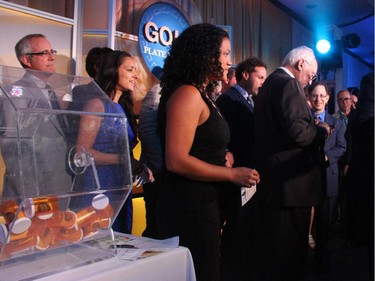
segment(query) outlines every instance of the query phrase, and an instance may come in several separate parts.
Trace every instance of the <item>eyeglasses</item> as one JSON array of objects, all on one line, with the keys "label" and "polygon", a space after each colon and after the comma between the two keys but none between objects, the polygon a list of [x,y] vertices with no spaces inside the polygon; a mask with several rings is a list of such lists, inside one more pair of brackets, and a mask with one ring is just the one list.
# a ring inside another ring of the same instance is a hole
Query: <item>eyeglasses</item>
[{"label": "eyeglasses", "polygon": [[352,98],[339,98],[338,101],[343,102],[353,101],[350,99]]},{"label": "eyeglasses", "polygon": [[57,50],[50,49],[52,50],[48,51],[50,50],[45,50],[41,52],[29,53],[28,53],[25,55],[32,56],[48,56],[55,55],[57,52]]},{"label": "eyeglasses", "polygon": [[[310,81],[315,81],[313,80],[317,79],[317,74],[313,74],[311,78],[310,77]],[[303,61],[307,63],[305,64],[308,64],[310,66],[312,65],[306,60]]]},{"label": "eyeglasses", "polygon": [[313,81],[317,79],[318,78],[316,74],[314,74],[310,79],[310,81]]},{"label": "eyeglasses", "polygon": [[327,98],[328,95],[321,95],[313,94],[312,93],[311,98],[315,99],[319,98],[323,99]]}]

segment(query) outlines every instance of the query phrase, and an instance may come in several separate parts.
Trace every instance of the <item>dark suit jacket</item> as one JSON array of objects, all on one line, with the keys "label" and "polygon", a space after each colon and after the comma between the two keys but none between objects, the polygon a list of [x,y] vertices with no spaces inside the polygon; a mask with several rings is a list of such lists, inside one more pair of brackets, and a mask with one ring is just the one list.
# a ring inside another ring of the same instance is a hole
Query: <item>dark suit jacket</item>
[{"label": "dark suit jacket", "polygon": [[[367,227],[373,232],[373,227],[374,189],[374,73],[372,72],[362,77],[361,82],[361,86],[357,108],[350,116],[346,134],[349,131],[352,137],[352,153],[347,174],[344,180],[344,189],[346,193],[346,197],[352,203],[359,204],[355,207],[369,213],[365,216],[372,214],[372,217],[366,217],[369,219]],[[365,214],[361,212],[357,212],[354,216],[354,221],[363,221],[357,219],[357,215],[361,216]]]},{"label": "dark suit jacket", "polygon": [[325,122],[330,126],[334,126],[334,129],[331,135],[325,140],[324,151],[328,158],[326,170],[326,197],[335,197],[338,195],[339,183],[339,168],[338,163],[339,159],[343,156],[346,150],[345,130],[345,126],[342,120],[340,120],[326,113],[325,118]]},{"label": "dark suit jacket", "polygon": [[311,112],[307,104],[303,90],[299,82],[281,69],[276,69],[266,80],[259,92],[255,106],[255,124],[254,154],[256,165],[261,177],[261,181],[257,189],[256,197],[269,203],[281,206],[304,207],[316,205],[321,201],[322,191],[319,146],[323,147],[326,132],[324,128],[315,126]]},{"label": "dark suit jacket", "polygon": [[227,122],[230,130],[230,141],[228,145],[228,150],[232,152],[234,157],[234,166],[251,166],[252,151],[251,148],[254,134],[253,129],[253,123],[254,115],[252,106],[247,101],[233,86],[227,91],[219,96],[216,102],[219,108]]}]

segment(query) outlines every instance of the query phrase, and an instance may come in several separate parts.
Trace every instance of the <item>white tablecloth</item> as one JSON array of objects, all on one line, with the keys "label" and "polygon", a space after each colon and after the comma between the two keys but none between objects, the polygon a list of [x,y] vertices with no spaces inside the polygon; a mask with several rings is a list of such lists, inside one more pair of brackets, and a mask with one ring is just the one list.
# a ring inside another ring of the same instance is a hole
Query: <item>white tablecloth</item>
[{"label": "white tablecloth", "polygon": [[52,281],[62,280],[67,281],[71,280],[78,281],[86,280],[95,281],[114,281],[118,280],[127,281],[181,281],[185,280],[192,281],[196,280],[193,262],[190,252],[186,247],[178,247],[167,252],[134,261],[129,261],[123,260],[118,257],[114,257],[109,259],[55,274],[39,279],[41,281],[54,280]]}]

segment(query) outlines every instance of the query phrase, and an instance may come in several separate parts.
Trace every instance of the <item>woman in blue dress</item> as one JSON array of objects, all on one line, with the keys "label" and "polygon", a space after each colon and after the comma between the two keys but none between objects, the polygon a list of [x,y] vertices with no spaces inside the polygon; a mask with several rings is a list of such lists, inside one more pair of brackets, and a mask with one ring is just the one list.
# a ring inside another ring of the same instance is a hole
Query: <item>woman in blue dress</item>
[{"label": "woman in blue dress", "polygon": [[[94,116],[87,114],[81,116],[80,127],[77,142],[77,146],[82,147],[93,157],[101,187],[101,189],[121,187],[125,177],[124,160],[125,151],[123,151],[124,146],[123,142],[128,140],[129,144],[129,151],[131,163],[133,179],[140,178],[146,181],[153,181],[152,172],[133,157],[132,151],[137,143],[137,129],[133,111],[133,104],[131,98],[131,93],[134,89],[135,83],[138,78],[134,59],[129,53],[122,51],[115,51],[106,55],[99,68],[97,80],[98,84],[111,100],[111,102],[105,101],[99,98],[90,99],[85,106],[85,112],[119,113],[127,116],[126,120],[119,118],[102,118],[98,115]],[[130,193],[117,218],[112,226],[115,231],[126,233],[131,233],[132,225],[132,195]],[[95,177],[88,177],[87,180],[95,181]],[[124,130],[126,125],[127,131]]]}]

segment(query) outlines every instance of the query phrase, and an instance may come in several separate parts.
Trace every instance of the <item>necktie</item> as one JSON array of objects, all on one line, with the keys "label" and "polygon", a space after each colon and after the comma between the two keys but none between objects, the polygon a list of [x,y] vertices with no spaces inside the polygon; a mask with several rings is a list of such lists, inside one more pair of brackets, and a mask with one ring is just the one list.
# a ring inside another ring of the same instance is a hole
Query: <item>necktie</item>
[{"label": "necktie", "polygon": [[52,108],[57,110],[61,109],[60,104],[59,105],[58,99],[55,92],[50,88],[49,90],[50,94],[50,101]]},{"label": "necktie", "polygon": [[45,88],[48,92],[48,96],[47,98],[50,104],[53,109],[57,109],[57,110],[61,109],[61,108],[58,101],[57,97],[54,91],[51,87],[50,85],[46,84]]},{"label": "necktie", "polygon": [[53,109],[57,109],[57,110],[61,109],[60,105],[55,94],[54,93],[53,91],[52,93],[51,100],[51,104]]},{"label": "necktie", "polygon": [[[46,89],[48,89],[50,100],[51,107],[56,110],[60,110],[61,108],[60,104],[59,104],[57,96],[53,89],[48,85],[47,84]],[[57,114],[56,117],[61,129],[64,130],[66,130],[68,126],[67,125],[65,121],[65,119],[63,115]]]},{"label": "necktie", "polygon": [[317,125],[321,122],[320,121],[319,119],[320,119],[319,116],[320,115],[316,115],[314,119],[314,124]]},{"label": "necktie", "polygon": [[248,95],[246,99],[247,99],[248,103],[250,104],[253,109],[254,107],[254,103],[250,95]]},{"label": "necktie", "polygon": [[344,123],[345,127],[347,127],[348,123],[348,117],[343,113],[341,113],[342,119]]}]

